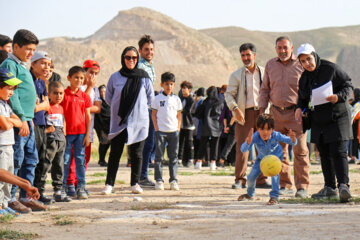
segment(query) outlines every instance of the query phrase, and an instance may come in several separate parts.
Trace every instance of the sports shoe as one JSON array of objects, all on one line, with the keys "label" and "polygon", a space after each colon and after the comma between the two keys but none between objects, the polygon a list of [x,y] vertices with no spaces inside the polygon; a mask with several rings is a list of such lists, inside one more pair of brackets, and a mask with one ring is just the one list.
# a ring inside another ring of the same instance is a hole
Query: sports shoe
[{"label": "sports shoe", "polygon": [[170,190],[173,190],[178,191],[179,189],[179,188],[178,184],[176,180],[174,180],[170,182]]},{"label": "sports shoe", "polygon": [[242,186],[243,185],[239,182],[234,182],[236,183],[232,184],[232,189],[240,189]]},{"label": "sports shoe", "polygon": [[202,161],[200,160],[196,162],[194,167],[195,169],[199,169],[199,171],[202,167]]},{"label": "sports shoe", "polygon": [[55,202],[70,202],[72,199],[68,196],[67,195],[65,191],[65,189],[62,189],[60,193],[57,192],[53,194],[53,199],[54,197]]},{"label": "sports shoe", "polygon": [[101,194],[106,195],[110,195],[113,191],[113,187],[110,185],[106,184],[104,188],[101,193]]},{"label": "sports shoe", "polygon": [[193,161],[194,160],[188,160],[187,164],[186,165],[187,168],[192,168],[194,166]]},{"label": "sports shoe", "polygon": [[295,197],[302,198],[307,198],[308,196],[308,194],[306,190],[302,188],[299,188],[296,193],[295,196]]},{"label": "sports shoe", "polygon": [[25,206],[29,208],[31,208],[32,211],[44,211],[48,209],[48,207],[41,202],[33,199],[27,200],[29,201],[23,201],[21,198],[19,202]]},{"label": "sports shoe", "polygon": [[66,191],[67,195],[67,196],[72,197],[78,196],[77,195],[77,191],[76,193],[75,186],[73,184],[67,185]]},{"label": "sports shoe", "polygon": [[280,187],[279,194],[280,195],[290,195],[294,194],[293,190],[292,189],[288,189],[284,187],[282,187],[281,189]]},{"label": "sports shoe", "polygon": [[132,193],[136,194],[140,194],[143,193],[143,189],[137,184],[136,184],[132,186],[131,185],[131,189]]},{"label": "sports shoe", "polygon": [[39,201],[45,205],[49,205],[55,202],[54,199],[45,195],[41,194],[39,199],[37,200]]},{"label": "sports shoe", "polygon": [[155,186],[155,183],[150,180],[147,178],[144,179],[139,181],[139,185],[144,188],[150,187],[151,188]]},{"label": "sports shoe", "polygon": [[105,161],[99,161],[98,164],[102,167],[107,167],[108,165],[109,164]]},{"label": "sports shoe", "polygon": [[161,181],[157,181],[155,184],[155,185],[154,189],[157,190],[164,190],[164,183]]},{"label": "sports shoe", "polygon": [[346,184],[342,184],[342,182],[339,187],[339,190],[340,202],[345,203],[343,202],[348,202],[351,197],[351,194],[349,188]]},{"label": "sports shoe", "polygon": [[317,193],[311,195],[311,198],[316,199],[324,199],[337,198],[339,197],[337,192],[336,188],[334,189],[330,187],[326,186]]},{"label": "sports shoe", "polygon": [[78,199],[88,199],[88,196],[84,188],[78,188],[76,192],[77,198]]},{"label": "sports shoe", "polygon": [[214,162],[210,162],[210,170],[212,171],[216,170],[216,163]]},{"label": "sports shoe", "polygon": [[15,211],[20,213],[24,214],[32,212],[32,209],[28,207],[27,207],[20,202],[18,201],[8,202],[8,207],[9,207]]}]

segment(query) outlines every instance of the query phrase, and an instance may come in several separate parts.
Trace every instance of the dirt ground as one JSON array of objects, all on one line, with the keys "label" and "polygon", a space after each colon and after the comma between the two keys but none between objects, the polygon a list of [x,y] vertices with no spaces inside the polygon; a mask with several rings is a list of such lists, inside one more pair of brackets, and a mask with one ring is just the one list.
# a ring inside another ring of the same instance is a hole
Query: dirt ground
[{"label": "dirt ground", "polygon": [[[1,223],[0,229],[5,229],[38,234],[37,239],[153,239],[299,239],[360,239],[360,205],[353,203],[342,204],[338,203],[327,204],[321,203],[312,204],[306,203],[283,203],[273,206],[267,206],[269,189],[257,189],[256,201],[238,202],[237,197],[242,193],[246,193],[245,189],[237,190],[230,189],[235,177],[228,175],[235,169],[217,170],[217,175],[211,175],[209,169],[196,170],[188,168],[180,167],[178,173],[180,191],[170,191],[167,180],[164,191],[156,191],[152,189],[145,189],[143,194],[139,195],[131,194],[129,186],[130,174],[130,169],[122,165],[116,177],[126,183],[115,185],[115,193],[109,196],[101,195],[106,169],[90,163],[87,175],[87,182],[93,182],[86,187],[92,192],[88,200],[74,200],[70,203],[56,203],[51,206],[49,211],[39,212],[23,215],[7,224]],[[311,183],[308,194],[316,193],[323,186],[323,179],[319,165],[312,165]],[[359,165],[350,164],[350,170],[351,190],[356,198],[360,192],[360,182]],[[164,169],[164,180],[168,178],[168,170]],[[47,193],[51,195],[51,185],[47,184]],[[294,197],[287,196],[281,199]]]}]

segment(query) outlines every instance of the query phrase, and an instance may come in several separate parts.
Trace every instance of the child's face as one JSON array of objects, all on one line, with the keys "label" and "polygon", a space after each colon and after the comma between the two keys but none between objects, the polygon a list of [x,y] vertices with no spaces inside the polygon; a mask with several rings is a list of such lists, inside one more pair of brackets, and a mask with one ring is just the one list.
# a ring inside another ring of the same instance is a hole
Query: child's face
[{"label": "child's face", "polygon": [[69,76],[67,77],[70,82],[70,87],[72,90],[76,90],[80,88],[84,81],[85,76],[83,72],[76,72],[78,73],[74,73],[71,77]]},{"label": "child's face", "polygon": [[273,129],[268,127],[268,124],[265,124],[263,128],[258,128],[257,131],[258,131],[260,136],[262,140],[266,141],[269,140],[270,137],[273,131]]},{"label": "child's face", "polygon": [[59,87],[57,88],[53,88],[50,93],[49,95],[50,101],[54,104],[60,104],[62,102],[64,95],[64,89],[63,87]]},{"label": "child's face", "polygon": [[2,47],[0,47],[0,50],[4,50],[9,53],[11,53],[12,49],[12,43],[8,43],[6,44]]},{"label": "child's face", "polygon": [[5,100],[6,101],[10,99],[10,98],[13,94],[14,88],[16,87],[12,86],[6,86],[2,88],[0,88],[0,98],[1,100]]},{"label": "child's face", "polygon": [[88,81],[86,80],[93,79],[96,81],[96,78],[100,70],[101,69],[89,68],[88,68],[85,75],[85,80],[84,84],[85,83]]},{"label": "child's face", "polygon": [[31,44],[23,45],[21,48],[16,42],[14,45],[13,54],[23,62],[27,62],[30,61],[31,57],[33,56],[36,49],[36,44]]},{"label": "child's face", "polygon": [[51,62],[50,60],[43,58],[36,61],[31,64],[33,74],[37,77],[39,77],[44,80],[45,80],[49,79]]},{"label": "child's face", "polygon": [[164,89],[164,93],[168,95],[170,95],[173,91],[175,84],[175,82],[170,81],[166,81],[168,82],[161,83],[161,87]]},{"label": "child's face", "polygon": [[184,97],[188,97],[190,95],[191,91],[192,90],[186,87],[184,87],[180,90],[182,90],[182,94]]},{"label": "child's face", "polygon": [[101,88],[99,92],[100,92],[100,96],[103,98],[105,98],[106,94],[106,88],[104,87],[102,88]]}]

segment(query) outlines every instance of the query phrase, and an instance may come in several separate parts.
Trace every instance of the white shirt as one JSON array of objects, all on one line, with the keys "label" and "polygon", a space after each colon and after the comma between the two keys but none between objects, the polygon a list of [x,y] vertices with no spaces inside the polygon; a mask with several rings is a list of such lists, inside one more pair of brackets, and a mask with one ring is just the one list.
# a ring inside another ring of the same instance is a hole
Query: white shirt
[{"label": "white shirt", "polygon": [[246,67],[245,74],[247,91],[246,96],[246,103],[245,108],[259,107],[258,106],[258,104],[260,92],[260,77],[259,70],[256,68],[254,72],[255,73],[251,73]]},{"label": "white shirt", "polygon": [[156,96],[151,105],[151,109],[157,110],[156,116],[158,128],[159,128],[159,131],[166,132],[174,132],[178,130],[178,120],[177,115],[182,109],[182,104],[180,98],[174,94],[168,95],[162,92]]}]

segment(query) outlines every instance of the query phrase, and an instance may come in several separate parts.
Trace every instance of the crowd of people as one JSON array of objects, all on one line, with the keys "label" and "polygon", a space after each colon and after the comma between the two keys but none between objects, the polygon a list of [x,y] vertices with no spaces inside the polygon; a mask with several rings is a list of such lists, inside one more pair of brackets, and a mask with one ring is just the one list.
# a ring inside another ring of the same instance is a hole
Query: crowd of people
[{"label": "crowd of people", "polygon": [[[46,210],[52,202],[70,202],[73,198],[87,199],[90,193],[86,187],[86,172],[91,154],[91,144],[94,140],[94,129],[99,140],[99,165],[107,168],[106,182],[102,194],[108,195],[113,192],[120,161],[126,144],[128,165],[131,169],[130,187],[133,194],[141,194],[144,188],[165,189],[163,171],[166,147],[169,171],[169,189],[176,191],[180,189],[177,172],[179,166],[201,168],[207,166],[213,171],[226,165],[235,165],[235,176],[234,189],[247,188],[247,193],[239,196],[238,200],[252,200],[255,194],[255,188],[271,188],[269,204],[277,204],[279,195],[293,195],[290,161],[293,154],[295,197],[308,198],[310,159],[307,135],[317,147],[324,177],[324,188],[311,196],[316,199],[338,197],[343,203],[350,200],[348,158],[354,162],[358,159],[358,137],[360,113],[360,89],[354,90],[349,77],[340,67],[319,57],[313,46],[307,43],[300,46],[296,55],[291,38],[284,36],[278,37],[275,42],[276,57],[268,61],[264,68],[256,63],[256,46],[251,43],[243,43],[239,49],[243,66],[231,74],[227,85],[194,89],[191,81],[181,81],[178,96],[174,91],[177,81],[173,72],[162,72],[160,82],[161,92],[153,91],[157,83],[154,65],[155,41],[148,35],[141,36],[137,47],[127,46],[121,54],[121,69],[113,73],[105,85],[96,86],[100,65],[95,59],[86,59],[81,66],[71,66],[67,76],[69,86],[65,87],[59,75],[54,72],[54,62],[48,52],[36,50],[39,40],[31,31],[21,29],[11,38],[0,34],[0,168],[14,174],[1,175],[0,190],[0,215],[25,213]],[[259,168],[262,158],[270,154],[276,155],[282,162],[282,169],[279,175],[274,176],[270,184]],[[331,94],[326,95],[320,103],[314,94],[318,88],[330,84]],[[51,173],[53,196],[45,195],[47,173]],[[148,177],[148,169],[152,164],[155,170],[154,182]],[[247,167],[253,164],[250,174],[246,176]],[[17,185],[22,188],[17,199]],[[110,148],[108,163],[105,157]]]}]

